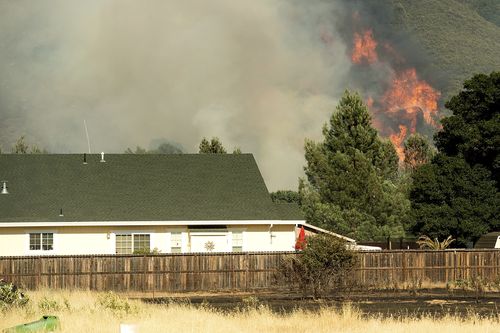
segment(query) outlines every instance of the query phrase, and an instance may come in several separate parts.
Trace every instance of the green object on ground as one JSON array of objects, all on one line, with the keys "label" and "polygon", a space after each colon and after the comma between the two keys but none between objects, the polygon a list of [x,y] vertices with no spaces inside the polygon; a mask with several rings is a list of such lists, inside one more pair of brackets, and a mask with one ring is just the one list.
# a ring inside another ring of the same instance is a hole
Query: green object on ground
[{"label": "green object on ground", "polygon": [[3,333],[13,333],[34,332],[52,332],[56,330],[59,326],[59,321],[58,317],[54,316],[43,316],[40,320],[33,322],[20,325],[3,330]]}]

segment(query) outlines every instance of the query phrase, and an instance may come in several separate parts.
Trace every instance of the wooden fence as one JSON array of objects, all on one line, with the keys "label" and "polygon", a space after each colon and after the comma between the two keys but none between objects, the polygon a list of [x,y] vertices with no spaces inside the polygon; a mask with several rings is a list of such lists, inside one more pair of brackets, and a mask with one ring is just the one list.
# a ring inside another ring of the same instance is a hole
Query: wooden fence
[{"label": "wooden fence", "polygon": [[[182,254],[138,255],[45,256],[41,257],[0,257],[0,278],[15,283],[28,289],[35,289],[40,287],[74,289],[107,290],[134,292],[166,292],[277,289],[283,286],[276,283],[275,273],[281,259],[295,253],[267,253]],[[374,287],[393,286],[423,282],[428,282],[437,284],[480,277],[486,281],[500,282],[500,250],[449,250],[441,251],[397,250],[377,252],[360,252],[359,264],[353,276],[355,283],[362,287]]]}]

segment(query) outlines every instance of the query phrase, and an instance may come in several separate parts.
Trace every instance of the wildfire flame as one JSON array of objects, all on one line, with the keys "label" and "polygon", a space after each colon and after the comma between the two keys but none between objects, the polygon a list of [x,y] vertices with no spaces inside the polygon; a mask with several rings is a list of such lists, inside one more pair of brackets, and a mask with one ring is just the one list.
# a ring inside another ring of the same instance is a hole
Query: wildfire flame
[{"label": "wildfire flame", "polygon": [[434,119],[438,114],[438,102],[440,93],[423,80],[419,80],[415,69],[413,68],[395,74],[390,87],[381,99],[381,103],[386,116],[399,120],[399,133],[392,133],[388,136],[396,148],[400,161],[404,161],[404,153],[403,144],[408,132],[413,135],[417,130],[417,123],[419,114],[421,114],[424,122],[429,125],[436,128],[438,127]]},{"label": "wildfire flame", "polygon": [[396,151],[399,157],[400,161],[404,161],[404,151],[403,144],[407,134],[408,128],[404,125],[399,125],[399,133],[394,133],[389,136],[389,138],[394,145],[396,149]]},{"label": "wildfire flame", "polygon": [[[438,117],[438,101],[440,97],[440,93],[424,80],[420,80],[414,67],[399,71],[393,70],[389,86],[385,92],[379,99],[375,100],[370,96],[366,102],[368,107],[373,113],[373,124],[383,135],[388,136],[395,147],[401,162],[404,160],[404,150],[403,145],[407,135],[415,133],[420,119],[429,126],[436,128],[438,127],[434,119]],[[351,61],[356,64],[366,63],[372,64],[380,61],[376,49],[378,43],[374,38],[372,29],[368,29],[361,33],[354,33],[354,40]],[[404,59],[399,54],[389,43],[385,42],[382,49],[386,51],[385,56],[390,57],[399,64],[404,63]]]},{"label": "wildfire flame", "polygon": [[[412,68],[395,75],[392,81],[391,88],[386,92],[382,98],[382,102],[385,106],[386,112],[393,113],[403,109],[408,113],[413,114],[421,112],[426,123],[435,127],[437,126],[432,116],[437,116],[438,106],[438,100],[440,96],[439,92],[430,86],[427,82],[418,79],[416,69]],[[412,127],[412,131],[416,130]]]},{"label": "wildfire flame", "polygon": [[360,64],[365,60],[369,65],[378,61],[378,56],[376,51],[377,43],[373,37],[373,33],[371,29],[368,29],[363,34],[355,33],[354,36],[354,45],[352,54],[351,58],[352,62],[356,64]]}]

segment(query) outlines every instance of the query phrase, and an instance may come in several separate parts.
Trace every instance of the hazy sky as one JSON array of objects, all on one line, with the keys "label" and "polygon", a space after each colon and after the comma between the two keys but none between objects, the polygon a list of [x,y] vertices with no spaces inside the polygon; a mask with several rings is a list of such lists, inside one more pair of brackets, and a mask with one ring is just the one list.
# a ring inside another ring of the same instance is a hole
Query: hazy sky
[{"label": "hazy sky", "polygon": [[164,139],[180,143],[187,152],[196,152],[202,137],[219,136],[229,151],[236,147],[255,155],[269,189],[295,188],[304,164],[303,151],[304,137],[319,139],[322,124],[326,122],[343,90],[349,87],[348,73],[351,66],[347,49],[335,28],[335,17],[342,14],[342,9],[332,1],[250,1],[216,0],[207,1],[129,0],[0,0],[0,128],[6,128],[1,136],[4,146],[22,134],[53,152],[82,152],[87,149],[83,121],[87,121],[93,152],[122,152],[126,147],[149,146],[152,140]]}]

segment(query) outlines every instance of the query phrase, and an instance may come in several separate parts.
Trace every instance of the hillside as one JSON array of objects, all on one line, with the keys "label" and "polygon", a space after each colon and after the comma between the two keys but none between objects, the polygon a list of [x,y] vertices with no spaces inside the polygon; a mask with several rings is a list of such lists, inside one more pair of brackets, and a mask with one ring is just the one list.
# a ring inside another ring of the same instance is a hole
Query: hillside
[{"label": "hillside", "polygon": [[484,18],[500,27],[500,1],[496,0],[457,0],[460,2],[466,4],[476,11]]},{"label": "hillside", "polygon": [[436,71],[443,72],[448,76],[447,89],[442,93],[445,100],[458,91],[463,81],[478,72],[488,73],[494,70],[500,70],[500,1],[494,0],[393,0],[395,11],[399,17],[397,21],[409,32],[414,35],[433,61],[432,65]]}]

